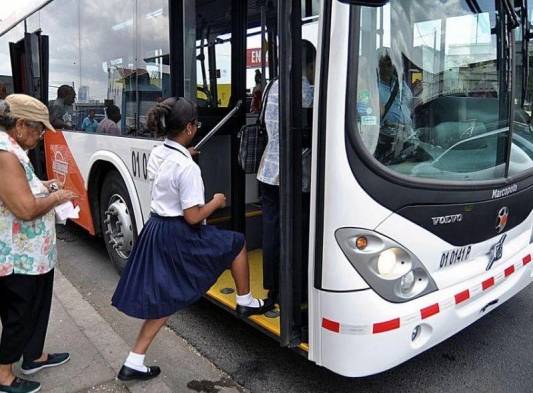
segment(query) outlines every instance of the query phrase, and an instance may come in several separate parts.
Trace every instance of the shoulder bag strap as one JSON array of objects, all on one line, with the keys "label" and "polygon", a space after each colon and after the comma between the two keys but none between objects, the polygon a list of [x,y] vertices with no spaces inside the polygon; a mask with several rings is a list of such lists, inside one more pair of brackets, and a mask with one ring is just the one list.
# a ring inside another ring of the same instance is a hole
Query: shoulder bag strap
[{"label": "shoulder bag strap", "polygon": [[398,94],[399,88],[399,84],[398,79],[396,79],[391,93],[387,102],[384,108],[384,111],[381,117],[382,121],[388,113]]},{"label": "shoulder bag strap", "polygon": [[273,78],[275,79],[270,80],[267,85],[264,91],[261,102],[261,110],[258,119],[258,123],[260,124],[264,124],[265,113],[268,100],[268,96],[271,88],[274,83],[277,79],[278,78]]}]

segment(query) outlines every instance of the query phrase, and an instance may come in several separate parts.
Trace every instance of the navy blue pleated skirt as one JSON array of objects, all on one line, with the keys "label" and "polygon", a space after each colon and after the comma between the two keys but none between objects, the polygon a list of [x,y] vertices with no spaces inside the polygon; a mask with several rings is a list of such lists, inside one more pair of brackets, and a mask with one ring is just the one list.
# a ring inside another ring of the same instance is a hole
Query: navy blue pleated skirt
[{"label": "navy blue pleated skirt", "polygon": [[142,231],[134,246],[111,302],[117,309],[130,316],[142,319],[155,319],[168,316],[198,300],[216,281],[219,276],[228,268],[244,246],[245,241],[243,234],[206,225],[195,227],[188,225],[182,217],[163,217],[152,214]]}]

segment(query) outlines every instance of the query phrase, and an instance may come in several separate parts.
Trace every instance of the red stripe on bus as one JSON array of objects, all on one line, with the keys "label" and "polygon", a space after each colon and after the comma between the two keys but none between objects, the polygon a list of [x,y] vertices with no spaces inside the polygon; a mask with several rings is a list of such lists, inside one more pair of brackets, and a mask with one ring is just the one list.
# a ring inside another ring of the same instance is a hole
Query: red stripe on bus
[{"label": "red stripe on bus", "polygon": [[340,323],[334,321],[328,320],[330,319],[323,318],[322,323],[322,327],[333,332],[338,333],[340,332]]},{"label": "red stripe on bus", "polygon": [[458,304],[459,304],[469,299],[470,297],[470,293],[468,289],[466,290],[461,292],[455,295],[455,303]]},{"label": "red stripe on bus", "polygon": [[505,272],[505,277],[507,277],[514,273],[515,272],[515,268],[514,265],[509,266],[506,270],[505,268],[504,274]]},{"label": "red stripe on bus", "polygon": [[424,319],[428,318],[433,315],[434,315],[440,312],[439,304],[437,303],[427,307],[420,310],[421,314],[421,318]]},{"label": "red stripe on bus", "polygon": [[531,254],[529,254],[523,258],[523,264],[524,266],[531,262],[532,259]]},{"label": "red stripe on bus", "polygon": [[492,277],[482,282],[482,289],[485,290],[491,287],[495,284],[495,280],[494,277]]},{"label": "red stripe on bus", "polygon": [[400,327],[400,317],[395,319],[384,322],[378,323],[374,323],[373,326],[373,334],[375,334],[397,329]]}]

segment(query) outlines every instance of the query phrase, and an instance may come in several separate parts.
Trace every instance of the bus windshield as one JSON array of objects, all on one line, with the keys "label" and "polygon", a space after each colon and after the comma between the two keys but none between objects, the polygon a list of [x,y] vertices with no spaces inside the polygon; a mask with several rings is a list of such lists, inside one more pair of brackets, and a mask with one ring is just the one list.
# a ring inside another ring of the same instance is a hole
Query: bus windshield
[{"label": "bus windshield", "polygon": [[[429,179],[455,181],[494,180],[520,172],[533,166],[531,149],[523,149],[524,143],[513,142],[510,155],[508,149],[510,114],[511,70],[509,34],[506,15],[500,1],[471,1],[457,0],[442,2],[431,0],[392,0],[382,7],[361,7],[359,31],[360,38],[357,74],[357,96],[357,125],[350,127],[364,147],[378,162],[399,174]],[[507,166],[507,156],[522,163]]]}]

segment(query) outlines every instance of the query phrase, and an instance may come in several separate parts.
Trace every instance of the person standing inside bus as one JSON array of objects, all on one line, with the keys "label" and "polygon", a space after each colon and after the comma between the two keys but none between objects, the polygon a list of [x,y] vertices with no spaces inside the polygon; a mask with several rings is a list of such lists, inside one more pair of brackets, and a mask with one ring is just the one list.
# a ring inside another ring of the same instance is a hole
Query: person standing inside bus
[{"label": "person standing inside bus", "polygon": [[18,378],[13,374],[12,365],[23,357],[21,368],[22,374],[34,374],[42,369],[61,365],[70,359],[69,353],[47,354],[43,351],[51,307],[54,273],[57,257],[54,207],[77,197],[73,192],[65,190],[52,191],[61,185],[54,181],[42,182],[37,178],[26,152],[36,147],[46,129],[54,130],[49,121],[48,109],[44,104],[32,97],[21,94],[8,95],[5,101],[0,101],[0,204],[0,316],[2,324],[2,332],[0,344],[0,392],[15,393],[30,393],[40,390],[39,383]]},{"label": "person standing inside bus", "polygon": [[263,85],[263,78],[260,70],[255,70],[255,74],[254,78],[255,82],[255,85],[252,91],[252,98],[250,106],[250,113],[259,113],[261,110],[261,105],[263,90],[264,90]]},{"label": "person standing inside bus", "polygon": [[[262,157],[257,176],[262,194],[262,215],[263,279],[264,288],[269,290],[269,298],[278,304],[279,298],[280,238],[280,210],[279,165],[280,161],[279,148],[279,85],[277,79],[272,85],[266,98],[265,123],[268,136],[268,142]],[[313,87],[315,72],[316,50],[311,42],[302,39],[302,108],[311,108],[313,103]],[[311,157],[309,148],[302,151],[302,164],[303,218],[304,222],[302,233],[307,236],[309,208],[310,174]],[[306,259],[307,247],[304,241],[302,257]]]},{"label": "person standing inside bus", "polygon": [[95,118],[96,113],[94,109],[90,109],[88,115],[83,121],[82,124],[82,129],[84,132],[88,132],[92,133],[96,132],[96,131],[98,127],[98,123]]},{"label": "person standing inside bus", "polygon": [[381,49],[378,53],[379,58],[378,73],[378,83],[380,107],[380,132],[377,147],[374,154],[379,161],[386,165],[393,163],[398,160],[404,160],[408,152],[410,153],[409,146],[414,146],[407,143],[408,139],[412,134],[413,126],[412,114],[413,106],[413,95],[411,90],[405,79],[403,71],[399,73],[390,56],[386,49]]},{"label": "person standing inside bus", "polygon": [[49,103],[50,115],[50,121],[53,127],[57,129],[63,129],[70,130],[74,129],[74,110],[73,105],[75,101],[76,95],[74,88],[68,85],[61,85],[57,91],[57,98]]},{"label": "person standing inside bus", "polygon": [[121,135],[120,129],[117,124],[121,119],[121,115],[120,110],[117,105],[111,104],[106,107],[106,118],[102,119],[98,125],[97,132],[110,135]]},{"label": "person standing inside bus", "polygon": [[193,161],[191,153],[197,153],[192,149],[187,149],[197,132],[199,126],[196,106],[187,99],[171,97],[154,106],[148,114],[147,128],[165,137],[164,143],[152,150],[148,164],[149,179],[151,183],[151,214],[136,242],[111,302],[117,309],[130,316],[144,320],[136,342],[118,375],[119,380],[145,380],[153,378],[160,374],[160,367],[148,367],[144,365],[145,354],[156,335],[170,315],[198,300],[216,281],[225,270],[230,268],[237,288],[237,313],[242,317],[263,313],[273,308],[273,303],[254,298],[250,291],[248,258],[243,234],[219,229],[205,224],[205,220],[218,209],[225,207],[226,200],[224,194],[215,194],[207,204],[204,199],[204,187],[199,166]]}]

